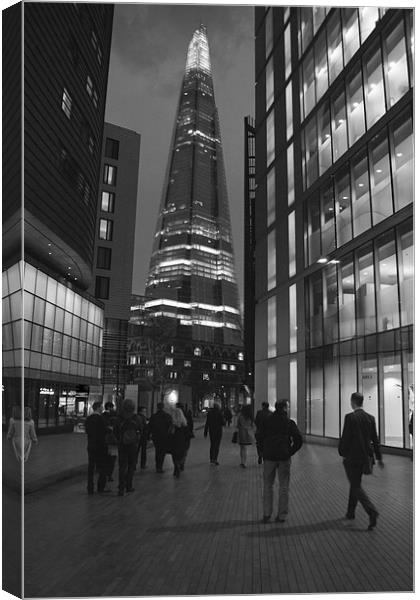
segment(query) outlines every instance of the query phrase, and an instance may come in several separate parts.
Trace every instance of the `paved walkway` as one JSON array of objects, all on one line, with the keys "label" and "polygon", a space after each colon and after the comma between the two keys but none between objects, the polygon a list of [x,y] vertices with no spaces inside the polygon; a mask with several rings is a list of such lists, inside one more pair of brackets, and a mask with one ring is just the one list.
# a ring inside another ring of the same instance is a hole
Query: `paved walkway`
[{"label": "paved walkway", "polygon": [[220,454],[220,467],[208,464],[209,443],[199,430],[192,444],[185,471],[179,480],[173,478],[170,458],[166,458],[164,475],[155,474],[153,467],[153,451],[149,452],[149,468],[135,474],[135,493],[122,497],[117,497],[116,488],[108,495],[87,496],[85,477],[76,477],[25,496],[25,597],[124,596],[315,593],[413,591],[413,514],[412,463],[409,458],[385,454],[386,469],[366,478],[366,489],[380,511],[377,529],[367,532],[367,517],[359,507],[355,521],[342,520],[346,505],[348,486],[336,448],[306,444],[293,460],[289,519],[283,524],[262,524],[262,467],[256,463],[255,447],[247,469],[239,469],[239,447],[230,443],[231,431],[226,428]]}]

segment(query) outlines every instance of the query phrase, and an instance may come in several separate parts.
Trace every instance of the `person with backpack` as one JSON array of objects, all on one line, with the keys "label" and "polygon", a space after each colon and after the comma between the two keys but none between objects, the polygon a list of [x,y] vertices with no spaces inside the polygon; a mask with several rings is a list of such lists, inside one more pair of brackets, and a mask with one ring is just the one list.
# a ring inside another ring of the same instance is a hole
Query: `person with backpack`
[{"label": "person with backpack", "polygon": [[278,511],[275,521],[281,523],[285,522],[288,513],[289,491],[291,456],[301,448],[303,441],[302,436],[295,422],[288,417],[289,402],[286,398],[275,402],[275,412],[263,422],[261,432],[263,443],[263,455],[264,465],[263,478],[264,482],[263,499],[264,514],[262,522],[269,523],[273,509],[273,486],[277,471],[279,486]]},{"label": "person with backpack", "polygon": [[130,399],[125,399],[122,405],[122,410],[117,422],[116,433],[118,441],[119,482],[118,487],[118,495],[123,497],[125,492],[129,493],[134,491],[132,483],[137,460],[139,443],[142,427],[142,423],[139,417],[135,412],[135,407],[134,402]]}]

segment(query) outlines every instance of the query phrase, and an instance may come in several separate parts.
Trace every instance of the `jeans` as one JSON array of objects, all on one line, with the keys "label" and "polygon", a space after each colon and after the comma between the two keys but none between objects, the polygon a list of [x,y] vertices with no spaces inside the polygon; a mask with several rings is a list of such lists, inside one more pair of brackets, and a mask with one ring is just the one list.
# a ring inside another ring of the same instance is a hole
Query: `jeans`
[{"label": "jeans", "polygon": [[361,486],[361,482],[363,471],[363,462],[353,461],[344,458],[343,464],[348,479],[350,483],[350,487],[347,511],[347,515],[354,515],[358,500],[368,515],[377,513],[377,510]]},{"label": "jeans", "polygon": [[264,516],[271,516],[273,509],[273,487],[277,470],[279,487],[278,508],[277,518],[285,519],[288,512],[289,490],[291,459],[275,461],[264,460],[264,470],[263,474],[264,482],[263,498]]},{"label": "jeans", "polygon": [[120,445],[118,450],[119,466],[119,483],[118,487],[119,491],[130,490],[132,487],[132,482],[137,460],[137,443],[127,445]]},{"label": "jeans", "polygon": [[89,493],[94,493],[94,479],[95,469],[98,474],[97,491],[101,493],[104,489],[106,484],[106,475],[107,463],[106,465],[107,454],[106,449],[100,450],[88,450],[88,479],[87,488]]}]

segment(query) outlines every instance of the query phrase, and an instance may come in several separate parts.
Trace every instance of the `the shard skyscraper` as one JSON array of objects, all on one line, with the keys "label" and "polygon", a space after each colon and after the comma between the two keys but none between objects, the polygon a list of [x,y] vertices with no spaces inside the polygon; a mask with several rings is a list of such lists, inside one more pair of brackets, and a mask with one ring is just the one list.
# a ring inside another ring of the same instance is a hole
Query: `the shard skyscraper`
[{"label": "the shard skyscraper", "polygon": [[[189,45],[157,224],[146,289],[146,308],[150,314],[176,320],[175,335],[184,345],[181,353],[184,365],[189,364],[188,351],[193,359],[208,356],[209,366],[201,361],[197,367],[205,381],[212,381],[216,392],[222,379],[216,375],[220,368],[238,377],[237,360],[242,360],[241,320],[235,270],[228,200],[219,122],[215,101],[206,28],[202,24],[194,33]],[[196,373],[197,381],[201,377]]]}]

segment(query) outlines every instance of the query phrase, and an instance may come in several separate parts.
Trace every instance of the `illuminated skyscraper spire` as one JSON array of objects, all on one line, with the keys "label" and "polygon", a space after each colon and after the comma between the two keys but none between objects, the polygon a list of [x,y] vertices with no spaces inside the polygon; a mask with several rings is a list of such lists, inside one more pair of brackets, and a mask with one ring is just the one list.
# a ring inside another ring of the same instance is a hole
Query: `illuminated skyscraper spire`
[{"label": "illuminated skyscraper spire", "polygon": [[208,40],[205,26],[201,25],[194,33],[188,48],[185,69],[163,191],[146,289],[147,305],[157,316],[162,315],[177,319],[178,335],[192,339],[225,344],[241,345],[241,325],[225,174],[218,115],[215,103]]}]

